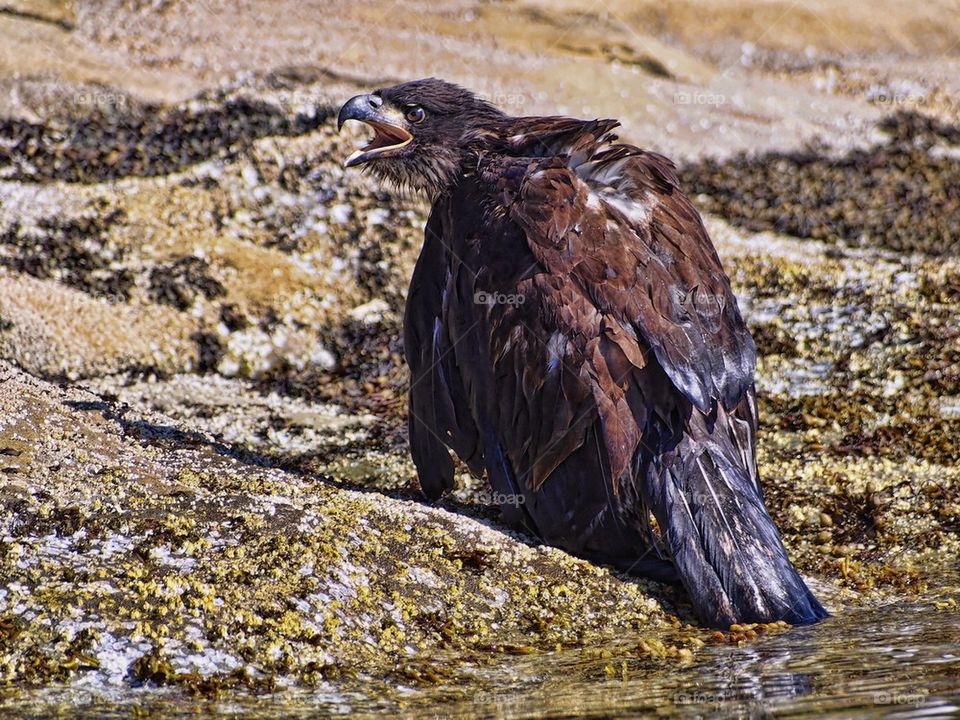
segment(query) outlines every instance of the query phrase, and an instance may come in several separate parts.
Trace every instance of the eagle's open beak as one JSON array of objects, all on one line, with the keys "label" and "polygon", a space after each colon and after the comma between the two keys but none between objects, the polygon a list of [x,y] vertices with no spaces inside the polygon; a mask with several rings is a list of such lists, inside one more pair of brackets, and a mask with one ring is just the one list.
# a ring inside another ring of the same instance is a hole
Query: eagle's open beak
[{"label": "eagle's open beak", "polygon": [[358,120],[372,127],[375,133],[374,137],[369,144],[351,154],[345,162],[345,166],[350,167],[399,149],[409,144],[414,137],[406,128],[402,114],[391,108],[385,107],[382,98],[376,95],[359,95],[346,102],[340,110],[337,121],[339,132],[347,120]]}]

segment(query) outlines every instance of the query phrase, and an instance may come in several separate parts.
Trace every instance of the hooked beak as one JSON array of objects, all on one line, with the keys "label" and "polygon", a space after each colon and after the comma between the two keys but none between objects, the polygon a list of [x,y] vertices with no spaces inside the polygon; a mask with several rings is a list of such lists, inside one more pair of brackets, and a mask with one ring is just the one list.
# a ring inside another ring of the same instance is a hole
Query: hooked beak
[{"label": "hooked beak", "polygon": [[345,162],[345,167],[351,167],[375,158],[384,156],[405,146],[411,142],[413,135],[407,130],[405,121],[398,111],[384,106],[383,99],[376,95],[360,95],[350,99],[341,107],[337,121],[338,133],[347,120],[356,120],[364,123],[373,128],[375,135],[369,144],[351,154]]}]

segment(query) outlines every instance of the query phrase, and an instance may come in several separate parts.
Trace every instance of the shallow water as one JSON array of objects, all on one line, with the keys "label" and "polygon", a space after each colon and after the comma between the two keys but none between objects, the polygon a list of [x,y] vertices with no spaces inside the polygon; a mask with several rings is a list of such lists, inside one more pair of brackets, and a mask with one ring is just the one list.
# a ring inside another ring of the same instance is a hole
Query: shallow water
[{"label": "shallow water", "polygon": [[592,674],[590,664],[560,655],[516,667],[517,679],[499,692],[448,708],[426,708],[414,714],[469,714],[520,717],[583,715],[654,715],[664,717],[722,717],[734,715],[793,717],[952,717],[960,714],[960,617],[954,612],[913,604],[898,604],[874,609],[850,611],[812,628],[802,628],[740,648],[732,647],[706,649],[697,664],[683,670],[657,671],[604,681],[581,679]]},{"label": "shallow water", "polygon": [[497,666],[474,671],[475,687],[400,688],[379,700],[341,692],[332,687],[308,693],[291,691],[266,697],[237,697],[215,701],[199,701],[157,690],[118,690],[111,700],[95,700],[88,690],[77,688],[44,691],[43,697],[27,694],[15,699],[9,696],[1,709],[5,717],[45,717],[71,706],[71,716],[130,717],[134,705],[148,716],[177,717],[216,712],[251,717],[302,717],[332,714],[405,717],[494,717],[517,718],[587,716],[717,717],[746,716],[866,718],[960,717],[960,616],[947,597],[942,610],[932,603],[904,602],[872,608],[846,610],[814,627],[799,628],[740,647],[709,646],[701,651],[695,664],[685,668],[638,667],[633,659],[624,672],[619,655],[597,659],[579,649],[510,659]]}]

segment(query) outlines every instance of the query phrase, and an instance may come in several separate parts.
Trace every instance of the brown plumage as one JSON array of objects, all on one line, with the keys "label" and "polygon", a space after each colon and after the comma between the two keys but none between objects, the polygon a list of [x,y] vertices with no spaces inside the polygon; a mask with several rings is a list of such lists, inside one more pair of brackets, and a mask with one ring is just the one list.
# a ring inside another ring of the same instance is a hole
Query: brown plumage
[{"label": "brown plumage", "polygon": [[763,504],[755,461],[757,417],[753,385],[755,350],[718,257],[695,209],[679,189],[673,164],[661,155],[615,141],[616,121],[509,117],[461,88],[434,79],[404,84],[349,101],[339,119],[362,119],[377,130],[373,143],[350,159],[389,180],[424,190],[434,199],[423,248],[410,285],[405,322],[405,347],[411,375],[409,430],[411,450],[425,495],[434,499],[453,486],[452,450],[478,475],[485,472],[498,497],[520,500],[501,506],[507,520],[568,551],[633,572],[682,580],[701,620],[716,627],[744,621],[811,622],[826,615],[793,568]]}]

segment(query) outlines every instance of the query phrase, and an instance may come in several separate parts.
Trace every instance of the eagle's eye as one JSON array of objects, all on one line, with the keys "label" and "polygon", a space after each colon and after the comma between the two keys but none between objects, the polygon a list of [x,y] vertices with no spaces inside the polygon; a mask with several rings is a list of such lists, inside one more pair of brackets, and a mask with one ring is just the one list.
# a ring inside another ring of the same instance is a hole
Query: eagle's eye
[{"label": "eagle's eye", "polygon": [[419,106],[412,106],[406,112],[405,116],[408,121],[412,123],[419,123],[423,121],[426,114],[423,108]]}]

